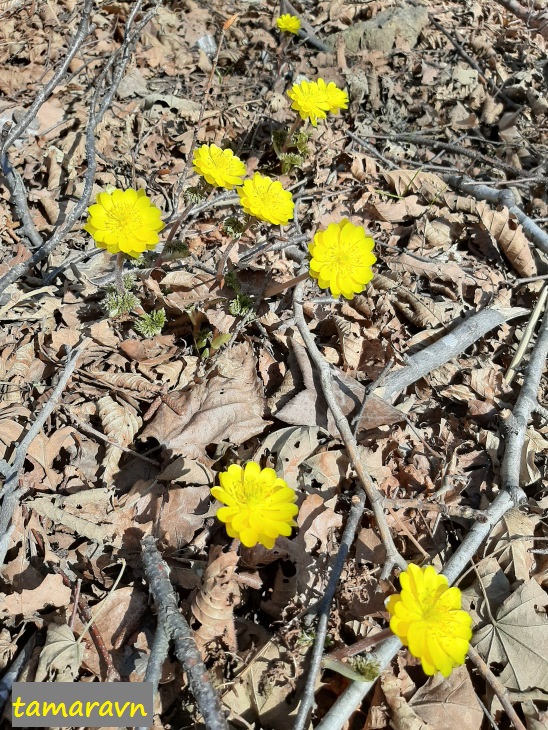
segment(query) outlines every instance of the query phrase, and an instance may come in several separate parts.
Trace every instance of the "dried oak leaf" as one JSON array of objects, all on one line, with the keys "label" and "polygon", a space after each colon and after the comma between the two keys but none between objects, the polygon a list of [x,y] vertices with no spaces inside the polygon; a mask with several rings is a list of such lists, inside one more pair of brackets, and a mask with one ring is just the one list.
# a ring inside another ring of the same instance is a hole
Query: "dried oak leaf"
[{"label": "dried oak leaf", "polygon": [[157,411],[153,420],[144,430],[141,439],[153,438],[168,449],[179,454],[197,458],[204,456],[206,447],[210,444],[218,444],[224,441],[237,445],[262,432],[269,423],[263,419],[265,404],[263,390],[256,371],[256,362],[251,345],[247,343],[241,343],[221,354],[217,362],[217,371],[209,379],[197,384],[192,383],[188,388],[169,394]]},{"label": "dried oak leaf", "polygon": [[[306,349],[295,341],[291,342],[305,389],[297,394],[275,414],[277,419],[292,425],[319,426],[325,429],[334,437],[340,436],[332,415],[328,409],[321,387],[319,375],[311,362]],[[364,386],[354,379],[346,375],[337,368],[332,367],[333,378],[332,383],[334,395],[345,415],[350,418],[361,406],[365,391]],[[371,429],[381,425],[389,425],[404,420],[404,414],[377,396],[373,395],[369,398],[359,423],[359,429]],[[299,373],[294,373],[295,380],[299,380]]]},{"label": "dried oak leaf", "polygon": [[240,590],[235,572],[239,557],[237,553],[233,551],[218,554],[218,550],[212,550],[212,561],[207,568],[203,576],[202,583],[196,593],[192,602],[191,612],[197,624],[192,626],[196,642],[201,649],[210,641],[224,637],[230,649],[236,650],[236,639],[233,614],[234,608],[239,604],[240,596]]},{"label": "dried oak leaf", "polygon": [[527,239],[520,224],[510,216],[508,208],[504,207],[499,211],[493,211],[484,200],[476,204],[476,211],[480,218],[482,224],[491,236],[500,246],[506,257],[518,274],[523,277],[535,276],[538,271]]}]

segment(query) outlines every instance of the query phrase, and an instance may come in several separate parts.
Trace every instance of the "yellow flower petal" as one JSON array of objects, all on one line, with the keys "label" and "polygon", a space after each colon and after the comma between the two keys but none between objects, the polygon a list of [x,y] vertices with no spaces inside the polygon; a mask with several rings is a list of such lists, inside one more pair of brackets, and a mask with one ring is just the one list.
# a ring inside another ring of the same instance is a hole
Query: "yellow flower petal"
[{"label": "yellow flower petal", "polygon": [[386,607],[391,616],[390,628],[415,657],[419,658],[426,674],[431,675],[438,671],[444,676],[449,676],[453,668],[464,663],[472,633],[471,626],[472,621],[471,616],[461,609],[461,591],[455,587],[449,587],[446,577],[437,573],[433,566],[420,567],[410,563],[407,570],[400,575],[401,592],[390,597],[386,602]]},{"label": "yellow flower petal", "polygon": [[261,469],[260,465],[254,462],[248,462],[244,468],[235,464],[230,465],[226,471],[219,474],[220,487],[216,486],[211,489],[211,495],[227,506],[219,508],[217,514],[220,520],[226,524],[227,534],[231,537],[237,537],[247,548],[259,543],[270,549],[273,547],[275,540],[279,535],[290,536],[292,529],[295,525],[294,518],[298,511],[295,492],[287,486],[286,482],[278,477],[273,469]]},{"label": "yellow flower petal", "polygon": [[147,249],[151,250],[156,246],[159,240],[158,233],[165,227],[160,218],[161,214],[160,210],[151,204],[144,191],[130,188],[126,190],[116,189],[98,194],[96,203],[88,208],[89,217],[84,228],[93,238],[98,247],[105,248],[111,253],[123,253],[136,258]]}]

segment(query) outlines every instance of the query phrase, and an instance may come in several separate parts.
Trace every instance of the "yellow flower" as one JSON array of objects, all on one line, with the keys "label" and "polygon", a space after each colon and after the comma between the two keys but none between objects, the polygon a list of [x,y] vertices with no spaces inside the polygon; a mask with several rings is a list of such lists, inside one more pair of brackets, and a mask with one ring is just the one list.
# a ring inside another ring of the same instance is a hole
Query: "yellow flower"
[{"label": "yellow flower", "polygon": [[93,238],[99,248],[107,249],[109,253],[124,253],[136,258],[146,250],[151,250],[156,246],[159,240],[158,233],[165,227],[160,219],[161,211],[151,203],[144,190],[135,190],[130,188],[126,190],[115,189],[111,192],[103,192],[98,194],[96,203],[88,208],[89,218],[84,228]]},{"label": "yellow flower", "polygon": [[295,16],[288,14],[284,14],[277,19],[276,24],[280,31],[295,34],[297,34],[301,27],[301,22],[299,18]]},{"label": "yellow flower", "polygon": [[316,82],[320,91],[325,95],[326,100],[329,105],[329,113],[337,114],[342,109],[347,109],[349,101],[347,92],[338,88],[334,82],[328,83],[327,85],[323,79],[319,78]]},{"label": "yellow flower", "polygon": [[316,82],[309,82],[304,80],[298,84],[294,84],[291,90],[287,92],[289,97],[293,101],[291,108],[298,112],[303,120],[310,119],[313,126],[317,126],[317,119],[325,119],[328,111],[330,111],[330,104],[327,99],[326,92],[320,88]]},{"label": "yellow flower", "polygon": [[231,190],[235,187],[241,185],[246,172],[245,164],[229,149],[223,150],[214,144],[209,145],[205,144],[195,150],[193,158],[193,169],[200,175],[211,185],[224,188]]},{"label": "yellow flower", "polygon": [[368,282],[373,278],[372,265],[376,262],[376,258],[372,252],[374,245],[373,239],[367,236],[363,227],[355,225],[345,218],[338,223],[331,224],[323,231],[316,232],[313,242],[308,246],[311,257],[309,275],[318,280],[319,288],[329,288],[333,296],[337,297],[341,294],[348,299],[352,299],[356,293],[360,293]]},{"label": "yellow flower", "polygon": [[261,220],[277,225],[286,225],[293,216],[294,204],[291,193],[285,190],[280,182],[256,172],[252,179],[245,180],[242,187],[237,190],[242,207],[247,214]]},{"label": "yellow flower", "polygon": [[401,593],[390,596],[386,605],[391,616],[390,628],[408,648],[413,656],[420,659],[424,672],[428,675],[434,675],[436,671],[440,671],[444,677],[448,677],[454,668],[464,663],[472,633],[471,627],[472,617],[465,611],[461,609],[461,591],[456,587],[449,587],[445,576],[439,575],[432,566],[419,567],[411,563],[407,570],[400,575]]},{"label": "yellow flower", "polygon": [[219,508],[216,516],[226,524],[227,533],[230,537],[239,539],[245,547],[252,547],[259,543],[268,549],[273,548],[276,538],[281,535],[289,536],[295,523],[293,519],[298,512],[295,493],[283,479],[277,477],[276,472],[270,468],[262,469],[256,462],[248,462],[244,468],[235,464],[230,465],[226,471],[219,474],[220,485],[211,489],[212,495],[227,506]]}]

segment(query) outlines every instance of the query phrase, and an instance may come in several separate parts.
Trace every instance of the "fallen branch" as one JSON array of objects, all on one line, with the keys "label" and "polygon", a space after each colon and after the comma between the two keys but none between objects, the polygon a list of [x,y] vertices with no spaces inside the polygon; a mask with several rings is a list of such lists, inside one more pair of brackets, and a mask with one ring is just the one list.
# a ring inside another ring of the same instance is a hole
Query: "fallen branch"
[{"label": "fallen branch", "polygon": [[353,498],[350,513],[342,536],[340,545],[324,596],[319,605],[315,639],[306,681],[299,707],[298,713],[292,730],[304,730],[308,725],[308,718],[313,705],[317,678],[321,670],[321,666],[328,625],[330,608],[346,558],[354,541],[356,531],[359,525],[365,506],[365,491],[361,490],[357,497]]},{"label": "fallen branch", "polygon": [[0,510],[0,567],[3,565],[10,541],[13,527],[10,527],[15,509],[20,499],[27,492],[26,488],[19,488],[19,480],[24,468],[24,464],[29,447],[59,403],[63,393],[76,366],[78,358],[91,340],[85,339],[78,349],[69,352],[64,369],[54,390],[34,422],[15,451],[13,463],[8,467],[2,492],[2,502]]},{"label": "fallen branch", "polygon": [[515,711],[510,701],[507,690],[500,681],[491,671],[480,655],[474,647],[470,646],[468,652],[468,656],[470,660],[474,665],[482,677],[489,685],[499,700],[508,717],[511,721],[517,730],[527,730]]},{"label": "fallen branch", "polygon": [[386,400],[392,400],[410,385],[463,352],[482,337],[485,333],[511,319],[528,313],[528,310],[521,308],[506,308],[498,310],[490,308],[473,314],[437,341],[414,355],[408,358],[404,367],[386,376],[383,387],[377,390],[376,394]]},{"label": "fallen branch", "polygon": [[[179,611],[178,601],[169,578],[169,568],[156,547],[155,537],[149,536],[144,539],[142,555],[146,578],[157,608],[157,624],[168,640],[173,641],[175,654],[188,676],[189,683],[207,730],[228,730],[228,726],[222,710],[221,705],[196,645],[190,627]],[[158,641],[154,662],[160,663],[165,644],[163,639]],[[151,674],[156,672],[156,669],[151,669]]]},{"label": "fallen branch", "polygon": [[397,550],[394,544],[384,513],[382,503],[384,496],[374,484],[371,478],[365,469],[359,455],[357,443],[349,424],[333,393],[333,375],[330,367],[318,349],[311,333],[306,324],[304,315],[302,298],[305,284],[301,282],[295,287],[293,299],[293,307],[295,322],[310,355],[319,372],[322,391],[329,409],[332,414],[354,468],[368,499],[376,520],[381,539],[386,549],[387,559],[383,571],[383,577],[389,575],[394,565],[398,565],[402,570],[406,569],[407,563]]},{"label": "fallen branch", "polygon": [[532,13],[530,7],[526,7],[522,5],[516,0],[496,0],[496,2],[524,22],[527,26],[541,35],[544,39],[548,39],[548,18],[545,11],[538,13]]}]

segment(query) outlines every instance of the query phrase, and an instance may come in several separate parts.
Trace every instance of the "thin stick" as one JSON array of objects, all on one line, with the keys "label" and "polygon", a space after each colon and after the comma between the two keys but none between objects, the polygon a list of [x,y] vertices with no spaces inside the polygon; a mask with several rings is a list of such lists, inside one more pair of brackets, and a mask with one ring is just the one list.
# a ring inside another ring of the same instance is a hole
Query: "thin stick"
[{"label": "thin stick", "polygon": [[491,671],[474,647],[470,645],[468,651],[468,657],[474,665],[482,677],[489,685],[499,700],[511,722],[517,730],[527,730],[515,711],[511,703],[508,695],[508,691],[500,681]]},{"label": "thin stick", "polygon": [[207,730],[229,730],[218,696],[212,686],[211,680],[196,646],[191,629],[179,610],[179,605],[169,578],[169,568],[156,547],[154,536],[148,536],[143,541],[142,559],[146,577],[157,608],[158,624],[167,637],[174,642],[175,653],[188,677],[189,683],[199,710],[203,717]]},{"label": "thin stick", "polygon": [[357,443],[346,418],[334,396],[333,389],[333,376],[330,367],[318,349],[305,321],[302,300],[304,286],[301,281],[294,290],[293,307],[295,321],[311,357],[319,372],[322,391],[342,438],[351,461],[369,501],[375,517],[381,538],[386,550],[387,560],[383,570],[383,577],[388,575],[394,565],[398,565],[403,571],[407,568],[407,563],[397,550],[394,544],[382,507],[382,501],[384,496],[374,484],[364,467],[359,455]]},{"label": "thin stick", "polygon": [[316,634],[305,685],[296,719],[292,730],[304,730],[308,725],[308,718],[313,705],[316,682],[320,670],[328,625],[330,607],[332,602],[343,567],[350,549],[354,541],[356,531],[364,511],[365,505],[365,490],[360,490],[359,494],[353,497],[351,510],[342,536],[340,545],[324,596],[320,604],[318,612],[319,618],[316,630]]},{"label": "thin stick", "polygon": [[78,359],[91,340],[87,339],[82,342],[79,348],[69,351],[65,367],[59,378],[58,382],[52,393],[34,422],[16,449],[14,459],[6,476],[2,492],[2,504],[0,510],[0,564],[2,567],[8,548],[11,531],[8,532],[15,509],[21,496],[26,492],[27,488],[18,488],[19,480],[24,468],[24,464],[29,447],[59,403],[69,380],[76,366]]},{"label": "thin stick", "polygon": [[548,286],[545,285],[542,290],[526,328],[520,341],[518,347],[507,371],[504,376],[504,380],[508,383],[511,383],[516,373],[516,369],[522,360],[532,337],[534,330],[539,319],[544,310],[548,293]]}]

